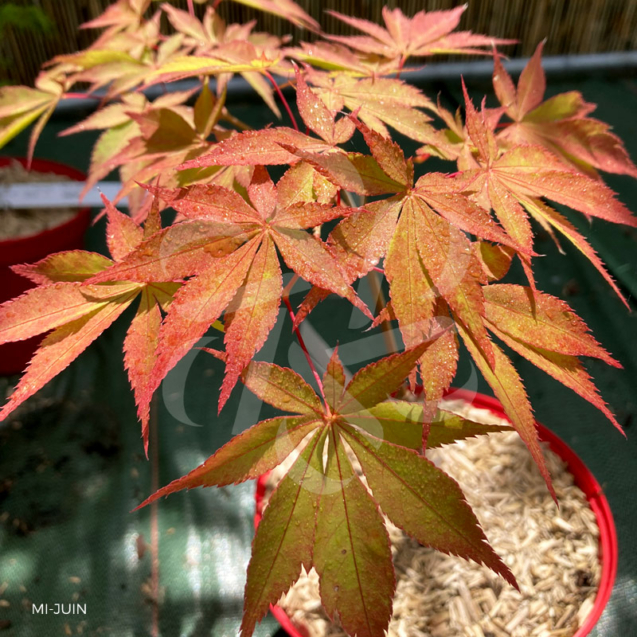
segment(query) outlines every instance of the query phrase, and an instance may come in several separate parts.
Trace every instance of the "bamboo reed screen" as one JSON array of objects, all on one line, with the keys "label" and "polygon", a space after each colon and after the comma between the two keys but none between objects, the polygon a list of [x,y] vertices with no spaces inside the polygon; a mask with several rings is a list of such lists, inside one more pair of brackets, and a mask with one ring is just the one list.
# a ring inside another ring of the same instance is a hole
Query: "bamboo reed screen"
[{"label": "bamboo reed screen", "polygon": [[[509,56],[529,56],[539,41],[547,37],[546,54],[568,54],[619,51],[637,49],[637,0],[472,0],[464,16],[460,27],[495,36],[518,39],[521,43],[506,49]],[[99,15],[111,0],[11,0],[16,4],[37,4],[55,21],[55,32],[49,36],[35,35],[29,32],[9,29],[0,39],[0,78],[11,82],[31,84],[42,63],[57,54],[71,52],[86,47],[95,36],[95,32],[77,29],[80,24]],[[331,33],[351,33],[347,26],[325,14],[323,10],[330,9],[380,22],[382,4],[400,7],[407,16],[423,9],[447,9],[460,4],[462,0],[320,0],[296,0]],[[226,0],[218,10],[228,22],[236,22],[257,18],[257,28],[277,34],[291,33],[296,40],[311,38],[311,34],[299,30],[282,20]],[[173,5],[186,9],[186,0],[170,0]],[[197,4],[195,9],[202,16],[204,6]]]}]

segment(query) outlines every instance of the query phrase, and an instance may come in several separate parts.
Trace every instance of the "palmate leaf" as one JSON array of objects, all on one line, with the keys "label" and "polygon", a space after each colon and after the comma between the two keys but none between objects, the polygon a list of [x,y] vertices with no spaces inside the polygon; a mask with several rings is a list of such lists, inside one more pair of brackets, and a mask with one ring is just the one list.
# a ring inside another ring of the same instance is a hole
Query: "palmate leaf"
[{"label": "palmate leaf", "polygon": [[[461,555],[489,566],[515,586],[513,577],[488,544],[457,484],[409,446],[421,450],[424,405],[385,399],[398,388],[430,344],[426,343],[383,359],[359,371],[347,385],[339,355],[334,351],[324,377],[329,403],[324,405],[316,393],[295,371],[264,362],[252,362],[242,374],[244,384],[262,400],[293,415],[262,421],[231,440],[200,466],[151,495],[140,507],[176,491],[201,486],[225,485],[253,478],[283,461],[295,448],[300,453],[271,497],[256,534],[247,580],[242,635],[250,635],[269,607],[296,581],[302,568],[318,570],[322,602],[329,616],[338,617],[348,633],[381,637],[388,624],[395,582],[388,538],[380,511],[418,540],[445,552]],[[432,447],[507,427],[479,425],[449,412],[439,411],[431,424]],[[366,489],[355,472],[345,442],[354,450],[372,491]]]},{"label": "palmate leaf", "polygon": [[[440,296],[465,324],[489,362],[494,363],[489,336],[483,322],[482,285],[487,282],[487,278],[466,236],[448,220],[465,219],[461,226],[481,236],[500,239],[510,245],[516,245],[483,210],[458,191],[460,186],[440,176],[433,175],[428,179],[422,179],[411,189],[413,170],[410,162],[406,162],[399,147],[354,118],[355,124],[363,134],[373,156],[365,158],[375,173],[360,172],[347,155],[339,163],[325,157],[301,155],[341,188],[365,194],[376,194],[382,190],[399,193],[394,197],[367,205],[365,214],[355,214],[340,222],[330,235],[328,243],[352,280],[365,275],[386,255],[385,271],[389,282],[392,307],[407,346],[412,346],[423,340],[436,326],[436,317],[445,315],[446,309],[437,304],[436,297]],[[438,375],[441,382],[430,384],[428,391],[434,401],[438,400],[453,378],[458,353],[455,338],[449,336],[439,346],[432,350],[423,362],[428,373],[435,377],[437,366],[446,373]],[[309,295],[298,315],[302,320],[322,296],[316,292]]]},{"label": "palmate leaf", "polygon": [[510,347],[600,409],[621,432],[621,427],[604,402],[577,357],[586,356],[598,358],[615,367],[622,366],[606,352],[592,336],[587,327],[564,301],[543,293],[532,294],[530,289],[519,286],[501,284],[488,286],[485,291],[487,326]]},{"label": "palmate leaf", "polygon": [[265,511],[253,544],[253,555],[248,567],[245,595],[246,603],[241,625],[241,635],[248,636],[252,634],[255,626],[267,612],[272,601],[287,591],[298,578],[302,567],[309,571],[313,562],[315,535],[315,518],[323,488],[323,462],[322,455],[325,437],[316,432],[289,471],[276,488]]},{"label": "palmate leaf", "polygon": [[[19,384],[1,413],[4,418],[22,402],[64,369],[96,338],[115,321],[139,295],[140,305],[128,331],[124,344],[125,364],[135,397],[146,451],[148,446],[148,404],[153,391],[149,389],[150,375],[154,361],[162,309],[167,309],[180,284],[165,279],[155,282],[136,282],[107,275],[103,282],[94,281],[105,270],[117,267],[117,262],[98,254],[81,251],[71,251],[51,255],[36,264],[16,266],[15,271],[37,283],[37,287],[0,307],[0,340],[4,342],[17,341],[51,331],[37,351]],[[151,213],[143,229],[129,217],[118,211],[106,198],[102,196],[108,218],[107,241],[111,253],[116,260],[123,259],[136,250],[143,238],[160,229],[157,209]]]},{"label": "palmate leaf", "polygon": [[[543,197],[572,208],[590,216],[632,226],[637,225],[637,220],[621,202],[617,201],[613,192],[599,181],[566,168],[553,154],[539,146],[517,146],[501,153],[491,129],[493,123],[486,120],[484,112],[478,114],[465,90],[467,129],[475,153],[472,160],[478,168],[470,167],[458,176],[460,189],[466,194],[470,192],[475,199],[492,208],[507,233],[517,244],[522,264],[532,287],[536,288],[530,264],[533,236],[526,208],[532,208],[538,197]],[[543,219],[544,215],[541,210],[533,210],[534,214],[540,217],[546,225],[553,222]]]},{"label": "palmate leaf", "polygon": [[6,86],[0,87],[0,149],[21,132],[37,120],[29,138],[27,153],[27,159],[30,166],[37,141],[44,127],[53,113],[63,94],[63,87],[56,80],[55,76],[50,73],[42,72],[36,80],[36,89],[23,86]]},{"label": "palmate leaf", "polygon": [[527,211],[540,223],[546,226],[550,229],[555,228],[577,247],[589,260],[602,275],[625,305],[629,309],[631,309],[624,295],[608,272],[602,261],[583,235],[562,215],[557,212],[537,198],[522,198],[520,201]]},{"label": "palmate leaf", "polygon": [[[276,321],[282,292],[282,275],[277,250],[290,268],[309,282],[346,298],[370,316],[369,311],[350,286],[339,265],[321,241],[305,230],[350,213],[349,209],[314,202],[314,179],[308,189],[308,169],[292,167],[280,181],[280,194],[263,167],[257,167],[247,189],[248,201],[236,192],[216,185],[199,185],[175,189],[148,187],[187,219],[184,223],[156,233],[130,252],[121,262],[92,279],[97,283],[122,277],[146,284],[165,280],[168,273],[173,277],[196,275],[178,291],[159,332],[155,363],[145,398],[146,402],[166,375],[221,315],[226,312],[226,372],[219,403],[220,410],[227,400],[241,372],[264,343]],[[207,223],[212,235],[210,239],[197,235],[198,226],[192,227],[194,223]],[[146,413],[144,403],[139,406]]]},{"label": "palmate leaf", "polygon": [[556,155],[567,165],[595,177],[596,170],[637,176],[637,168],[631,160],[621,140],[610,131],[610,127],[602,122],[587,116],[596,106],[585,102],[578,92],[559,94],[543,102],[546,85],[545,75],[541,65],[542,43],[540,43],[521,75],[516,89],[498,55],[494,56],[494,66],[493,83],[496,94],[506,113],[514,121],[498,134],[499,141],[506,145],[518,145],[522,144],[541,145]]},{"label": "palmate leaf", "polygon": [[314,548],[313,563],[319,575],[321,600],[328,615],[333,618],[337,616],[347,633],[364,637],[375,637],[383,634],[391,616],[392,600],[396,584],[389,539],[378,506],[354,472],[339,435],[333,429],[330,433],[332,453],[328,456],[324,491],[320,499],[316,517],[316,536]]},{"label": "palmate leaf", "polygon": [[492,368],[462,323],[456,322],[457,329],[464,343],[485,379],[490,385],[516,430],[528,448],[542,475],[555,501],[556,497],[541,449],[532,409],[520,377],[509,359],[496,344],[492,344],[492,348],[495,358],[495,364]]},{"label": "palmate leaf", "polygon": [[516,42],[511,40],[501,40],[465,32],[450,33],[458,26],[462,14],[466,9],[466,4],[447,11],[418,12],[411,18],[407,18],[399,8],[395,9],[383,8],[383,17],[386,29],[365,19],[349,17],[334,11],[329,11],[330,14],[349,25],[366,33],[366,36],[326,36],[331,40],[348,46],[364,54],[375,55],[397,61],[399,69],[409,57],[419,57],[432,55],[438,53],[475,53],[490,54],[480,47],[491,47],[497,44],[507,44]]},{"label": "palmate leaf", "polygon": [[114,297],[107,303],[96,303],[94,310],[64,324],[57,328],[47,336],[32,359],[25,373],[7,402],[0,411],[0,420],[4,419],[17,407],[62,371],[86,349],[101,333],[111,325],[132,302],[138,291],[130,289]]},{"label": "palmate leaf", "polygon": [[328,108],[325,104],[308,86],[302,74],[297,69],[297,103],[300,114],[308,130],[319,136],[320,140],[286,127],[280,127],[255,131],[246,131],[215,144],[202,156],[185,163],[180,167],[185,169],[221,165],[263,165],[292,164],[298,162],[295,151],[318,153],[342,152],[338,146],[348,141],[354,132],[354,125],[346,118],[336,119],[337,110]]},{"label": "palmate leaf", "polygon": [[314,85],[316,93],[331,110],[340,110],[347,108],[370,128],[386,138],[391,137],[387,127],[394,129],[408,137],[424,144],[430,143],[437,138],[437,133],[430,123],[431,118],[419,109],[426,108],[431,110],[435,108],[432,102],[417,88],[398,79],[377,77],[367,78],[356,78],[347,73],[334,76],[307,69],[308,80]]},{"label": "palmate leaf", "polygon": [[514,576],[489,545],[473,513],[467,504],[457,483],[417,452],[383,442],[377,446],[351,428],[344,426],[345,437],[359,460],[375,499],[392,522],[423,544],[444,552],[469,558],[480,564],[484,564],[501,575],[512,585],[517,587]]}]

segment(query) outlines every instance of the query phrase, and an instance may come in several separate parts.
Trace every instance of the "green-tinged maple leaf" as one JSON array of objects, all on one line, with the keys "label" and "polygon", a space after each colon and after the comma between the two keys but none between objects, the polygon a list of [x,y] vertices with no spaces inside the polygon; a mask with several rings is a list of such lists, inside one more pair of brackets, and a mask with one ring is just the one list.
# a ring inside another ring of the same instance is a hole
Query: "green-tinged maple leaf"
[{"label": "green-tinged maple leaf", "polygon": [[451,33],[458,25],[467,5],[463,5],[447,11],[420,11],[411,18],[407,18],[399,8],[393,9],[383,7],[383,17],[386,29],[365,19],[349,17],[334,11],[329,11],[330,14],[349,25],[367,34],[363,36],[326,36],[331,40],[348,46],[366,55],[375,55],[395,61],[399,70],[409,57],[420,57],[443,53],[457,53],[490,54],[484,47],[492,47],[497,44],[510,44],[516,41],[499,39],[465,32]]},{"label": "green-tinged maple leaf", "polygon": [[[404,381],[430,343],[425,343],[367,366],[346,383],[344,370],[335,349],[324,376],[325,404],[298,373],[266,362],[251,362],[241,375],[246,386],[265,402],[292,415],[262,421],[231,440],[195,470],[159,490],[142,503],[141,507],[179,490],[201,486],[224,485],[251,479],[279,464],[296,449],[301,452],[272,495],[256,534],[247,580],[242,635],[250,635],[269,607],[296,581],[302,568],[315,568],[319,576],[322,602],[329,616],[337,616],[349,634],[381,636],[389,621],[395,581],[389,544],[381,512],[419,541],[448,553],[458,554],[489,566],[515,586],[514,578],[490,547],[457,484],[417,452],[422,448],[423,404],[387,399]],[[430,426],[432,447],[506,428],[480,425],[448,412],[438,411]],[[360,460],[371,494],[363,485],[355,471],[345,441]]]},{"label": "green-tinged maple leaf", "polygon": [[330,441],[333,451],[328,456],[325,478],[326,487],[320,499],[316,515],[316,532],[313,562],[320,579],[320,593],[323,606],[328,615],[333,618],[338,617],[346,632],[362,637],[379,637],[383,635],[391,616],[392,600],[396,585],[389,540],[378,506],[355,473],[346,454],[342,439],[334,429],[330,432]]},{"label": "green-tinged maple leaf", "polygon": [[465,500],[458,484],[424,457],[412,450],[382,442],[378,446],[345,425],[345,437],[359,460],[375,499],[392,522],[423,544],[444,552],[463,556],[485,565],[501,575],[512,585],[517,587],[514,576],[489,545],[472,511]]},{"label": "green-tinged maple leaf", "polygon": [[[391,400],[376,405],[364,411],[347,415],[347,421],[370,435],[384,440],[389,443],[421,452],[423,445],[423,422],[429,427],[426,445],[428,449],[434,448],[468,438],[489,433],[504,431],[510,428],[505,426],[481,424],[444,410],[436,409],[433,418],[428,418],[422,403],[399,400]],[[439,338],[429,346],[435,346]]]},{"label": "green-tinged maple leaf", "polygon": [[610,131],[610,127],[601,121],[588,117],[589,113],[595,109],[595,105],[586,103],[578,92],[562,93],[543,102],[546,85],[545,76],[541,65],[542,41],[521,75],[516,88],[498,56],[494,56],[493,86],[506,114],[513,122],[497,135],[500,142],[509,146],[524,144],[541,145],[556,155],[567,165],[595,177],[596,170],[637,176],[637,168],[631,160],[621,140]]},{"label": "green-tinged maple leaf", "polygon": [[444,445],[451,444],[459,440],[463,440],[471,437],[510,430],[509,426],[503,425],[488,425],[476,422],[454,413],[445,410],[439,409],[430,424],[430,428],[427,443],[427,448],[431,449]]},{"label": "green-tinged maple leaf", "polygon": [[315,535],[315,518],[323,488],[323,451],[325,440],[324,435],[315,434],[273,493],[261,520],[253,545],[253,553],[248,568],[245,592],[245,609],[241,626],[241,634],[247,637],[253,633],[255,625],[267,612],[271,603],[287,591],[298,578],[302,567],[309,571],[313,562]]},{"label": "green-tinged maple leaf", "polygon": [[49,78],[47,73],[42,72],[36,81],[36,88],[30,88],[23,86],[8,86],[0,87],[0,149],[35,121],[36,123],[30,135],[27,153],[29,164],[32,159],[36,143],[44,127],[53,113],[63,94],[63,86],[56,79],[54,75]]},{"label": "green-tinged maple leaf", "polygon": [[281,463],[298,445],[308,434],[320,426],[321,421],[306,414],[301,416],[292,416],[280,417],[264,420],[236,436],[199,467],[182,478],[172,482],[158,491],[140,505],[142,507],[160,498],[176,491],[204,486],[224,486],[255,478]]},{"label": "green-tinged maple leaf", "polygon": [[93,276],[113,264],[112,260],[100,254],[79,250],[51,254],[38,262],[29,265],[25,264],[12,266],[12,270],[18,274],[27,278],[39,285],[45,285],[49,283],[68,282],[81,282]]},{"label": "green-tinged maple leaf", "polygon": [[497,345],[491,344],[495,359],[494,367],[488,362],[464,326],[457,320],[456,325],[464,343],[488,384],[490,385],[516,430],[528,448],[542,475],[552,496],[557,500],[541,449],[532,409],[520,377],[510,360]]},{"label": "green-tinged maple leaf", "polygon": [[402,353],[391,355],[376,363],[371,364],[357,373],[346,387],[343,395],[335,408],[339,413],[345,414],[357,412],[370,408],[386,399],[398,389],[404,378],[408,376],[422,354],[431,343],[427,342],[418,345]]}]

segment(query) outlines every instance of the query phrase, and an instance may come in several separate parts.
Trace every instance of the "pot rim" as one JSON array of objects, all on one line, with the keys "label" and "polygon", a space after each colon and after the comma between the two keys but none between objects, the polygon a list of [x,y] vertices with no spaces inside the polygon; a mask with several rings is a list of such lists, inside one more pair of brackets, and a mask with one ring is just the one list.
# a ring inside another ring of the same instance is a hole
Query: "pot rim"
[{"label": "pot rim", "polygon": [[[88,220],[91,208],[78,206],[78,213],[63,223],[41,231],[37,233],[8,239],[0,240],[0,246],[5,250],[19,250],[22,246],[35,242],[44,242],[57,233],[62,232],[76,224],[79,217],[86,218],[88,227]],[[31,165],[31,171],[43,173],[52,173],[67,176],[76,181],[86,181],[86,175],[81,171],[63,163],[52,160],[33,158]],[[0,156],[0,168],[8,166],[12,161],[16,161],[26,168],[28,160],[24,157]]]},{"label": "pot rim", "polygon": [[[550,449],[566,462],[568,470],[573,474],[575,483],[584,493],[595,515],[599,530],[599,554],[602,571],[598,590],[593,607],[583,623],[572,637],[586,637],[597,623],[609,600],[616,577],[618,561],[618,543],[616,529],[610,506],[601,487],[589,469],[570,446],[553,432],[536,421],[536,425],[540,440],[547,443]],[[477,408],[487,409],[496,415],[510,421],[498,399],[473,391],[453,388],[446,393],[445,398],[464,400]],[[277,605],[270,605],[270,611],[290,637],[306,637],[294,625],[285,611]],[[254,522],[256,529],[262,517],[260,505],[265,494],[267,473],[258,478],[255,497],[256,507]]]}]

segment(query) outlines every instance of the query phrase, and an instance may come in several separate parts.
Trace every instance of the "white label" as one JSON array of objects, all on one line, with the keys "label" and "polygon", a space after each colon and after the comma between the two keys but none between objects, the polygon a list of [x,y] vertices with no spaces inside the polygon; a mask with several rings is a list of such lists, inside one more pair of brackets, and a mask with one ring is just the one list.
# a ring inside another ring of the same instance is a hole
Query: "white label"
[{"label": "white label", "polygon": [[[111,201],[116,197],[121,188],[122,184],[118,182],[99,182],[92,190],[87,193],[80,203],[79,198],[80,194],[84,186],[84,182],[67,181],[69,182],[62,182],[18,183],[7,186],[0,186],[0,209],[51,208],[74,207],[104,207],[100,195],[100,191]],[[127,199],[125,198],[116,205],[124,207],[128,206]]]}]

